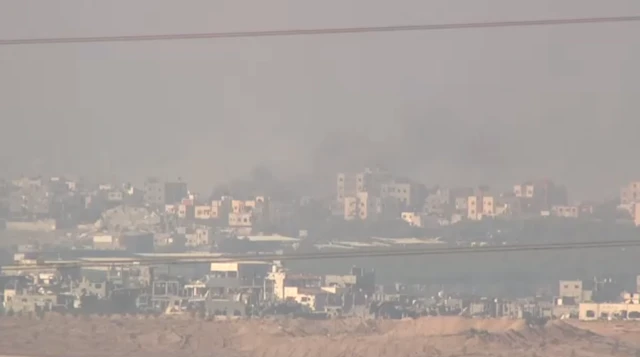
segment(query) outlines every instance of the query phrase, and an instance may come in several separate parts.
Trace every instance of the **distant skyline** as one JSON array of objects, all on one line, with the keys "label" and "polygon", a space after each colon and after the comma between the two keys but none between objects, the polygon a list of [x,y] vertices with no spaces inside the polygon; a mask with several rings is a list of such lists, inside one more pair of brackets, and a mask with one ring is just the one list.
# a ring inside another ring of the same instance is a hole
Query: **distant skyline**
[{"label": "distant skyline", "polygon": [[[550,177],[569,187],[572,198],[602,198],[616,194],[620,185],[640,177],[637,154],[640,150],[640,110],[637,99],[640,94],[640,44],[638,23],[539,28],[444,31],[285,38],[109,44],[83,44],[0,47],[0,173],[70,172],[91,177],[130,177],[139,183],[145,176],[182,177],[204,193],[216,183],[247,175],[256,165],[265,165],[284,178],[320,172],[327,174],[348,167],[378,161],[428,184],[505,186],[531,178]],[[520,3],[504,0],[480,0],[471,2],[354,0],[348,1],[276,0],[269,2],[143,0],[138,2],[61,0],[41,2],[7,0],[0,3],[0,38],[181,33],[215,31],[237,31],[348,26],[379,26],[453,22],[521,20],[574,17],[640,15],[638,0],[615,1],[577,0]]]}]

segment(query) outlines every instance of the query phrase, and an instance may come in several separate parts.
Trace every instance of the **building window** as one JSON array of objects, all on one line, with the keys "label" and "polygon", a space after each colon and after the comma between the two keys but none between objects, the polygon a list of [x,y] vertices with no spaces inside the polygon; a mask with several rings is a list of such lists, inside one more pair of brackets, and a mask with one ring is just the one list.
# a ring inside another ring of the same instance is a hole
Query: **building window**
[{"label": "building window", "polygon": [[588,310],[586,313],[586,317],[589,318],[594,318],[595,316],[595,312],[592,310]]}]

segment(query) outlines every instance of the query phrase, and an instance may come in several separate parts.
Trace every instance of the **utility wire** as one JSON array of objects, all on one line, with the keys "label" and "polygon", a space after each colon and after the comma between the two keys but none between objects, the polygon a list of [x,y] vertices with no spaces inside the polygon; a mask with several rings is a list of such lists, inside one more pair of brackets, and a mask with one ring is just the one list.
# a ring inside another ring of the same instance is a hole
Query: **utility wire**
[{"label": "utility wire", "polygon": [[600,17],[553,19],[517,21],[457,23],[439,24],[412,25],[390,26],[362,27],[328,28],[281,30],[257,31],[223,32],[179,34],[139,35],[79,37],[38,38],[8,39],[0,40],[0,45],[30,45],[76,43],[125,42],[182,40],[200,39],[243,38],[298,36],[347,34],[413,31],[425,31],[471,29],[515,27],[548,26],[608,23],[635,22],[640,21],[640,16],[619,16],[617,17]]},{"label": "utility wire", "polygon": [[61,263],[51,262],[35,265],[13,266],[3,267],[2,271],[24,271],[50,268],[55,269],[87,267],[134,266],[194,264],[201,263],[231,262],[251,260],[256,261],[285,261],[358,258],[381,257],[418,256],[443,255],[500,253],[519,252],[553,251],[603,248],[620,248],[640,246],[640,240],[621,240],[623,241],[562,243],[540,244],[469,247],[424,248],[412,249],[397,249],[359,250],[344,252],[305,253],[285,254],[248,254],[213,257],[167,258],[133,257],[131,261],[119,259],[94,261],[66,262]]}]

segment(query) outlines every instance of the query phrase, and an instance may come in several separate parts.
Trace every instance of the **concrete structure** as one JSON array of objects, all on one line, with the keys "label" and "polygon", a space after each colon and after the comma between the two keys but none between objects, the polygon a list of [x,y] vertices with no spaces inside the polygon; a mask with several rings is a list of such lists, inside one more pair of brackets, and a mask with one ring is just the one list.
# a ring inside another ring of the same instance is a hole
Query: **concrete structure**
[{"label": "concrete structure", "polygon": [[381,198],[395,198],[402,207],[413,207],[418,209],[422,209],[427,195],[427,190],[424,185],[415,183],[408,180],[402,180],[396,179],[388,183],[382,185],[381,192]]},{"label": "concrete structure", "polygon": [[94,249],[101,250],[124,250],[133,253],[153,253],[155,242],[154,234],[145,232],[126,232],[117,235],[107,234],[98,234],[93,236],[92,240]]},{"label": "concrete structure", "polygon": [[640,181],[636,181],[628,183],[628,184],[620,188],[620,204],[623,205],[635,204],[635,203],[640,201]]},{"label": "concrete structure", "polygon": [[362,172],[354,173],[349,173],[343,172],[337,174],[336,188],[338,202],[342,202],[343,199],[350,196],[355,196],[359,193],[366,192],[378,197],[384,184],[390,182],[392,179],[392,175],[388,171],[380,169],[373,169],[365,168]]},{"label": "concrete structure", "polygon": [[337,201],[342,202],[347,197],[353,197],[358,193],[357,186],[357,174],[343,173],[338,173],[336,181]]},{"label": "concrete structure", "polygon": [[195,219],[203,220],[207,220],[212,218],[212,206],[204,205],[196,205],[194,208],[194,215]]},{"label": "concrete structure", "polygon": [[211,269],[211,275],[218,277],[226,277],[244,279],[265,278],[272,270],[273,263],[261,261],[238,261],[236,262],[219,262],[211,263],[210,267]]},{"label": "concrete structure", "polygon": [[269,274],[267,279],[272,287],[271,291],[274,297],[279,300],[284,300],[298,293],[297,291],[289,290],[287,289],[293,287],[303,289],[318,289],[322,287],[323,283],[323,278],[319,276],[302,274],[295,274],[289,273],[281,269],[275,269],[275,267]]},{"label": "concrete structure", "polygon": [[14,231],[37,232],[51,232],[56,230],[57,226],[56,221],[52,219],[43,219],[45,220],[29,221],[9,221],[5,222],[5,229],[9,231]]},{"label": "concrete structure", "polygon": [[253,224],[253,218],[252,213],[248,212],[250,213],[231,213],[229,214],[228,223],[229,227],[251,227]]},{"label": "concrete structure", "polygon": [[99,234],[101,235],[96,235],[92,238],[93,248],[99,250],[105,250],[116,249],[117,245],[117,241],[113,235],[109,235]]},{"label": "concrete structure", "polygon": [[332,293],[318,288],[285,287],[285,292],[286,300],[292,300],[308,308],[312,311],[319,312],[325,311],[325,308],[330,304],[329,300]]},{"label": "concrete structure", "polygon": [[574,298],[578,302],[582,301],[583,285],[582,281],[578,280],[560,280],[559,283],[559,296],[562,297]]},{"label": "concrete structure", "polygon": [[150,178],[145,181],[143,190],[144,194],[144,202],[149,205],[154,206],[162,206],[166,204],[175,204],[181,202],[184,198],[188,196],[188,192],[187,183],[179,181],[175,182],[163,182],[156,178]]},{"label": "concrete structure", "polygon": [[361,220],[370,220],[378,218],[383,212],[383,202],[381,198],[373,195],[368,192],[360,192],[355,195],[357,196],[343,197],[344,211],[344,220],[351,220],[357,219]]},{"label": "concrete structure", "polygon": [[205,246],[211,244],[213,234],[213,230],[209,228],[203,227],[201,228],[197,228],[191,232],[185,234],[186,241],[185,244],[186,247],[194,247]]},{"label": "concrete structure", "polygon": [[580,213],[579,207],[575,206],[552,206],[551,210],[550,212],[552,216],[566,218],[578,218]]},{"label": "concrete structure", "polygon": [[143,187],[144,197],[143,199],[146,204],[153,206],[157,206],[164,205],[165,203],[164,183],[156,178],[148,178],[144,183],[144,189]]},{"label": "concrete structure", "polygon": [[640,304],[628,303],[581,303],[579,306],[579,319],[584,321],[597,320],[640,320]]},{"label": "concrete structure", "polygon": [[123,192],[119,190],[111,190],[107,192],[106,193],[106,198],[107,202],[114,203],[122,203],[124,199],[124,192]]},{"label": "concrete structure", "polygon": [[552,181],[547,179],[532,181],[521,184],[515,185],[512,193],[523,201],[523,211],[529,213],[534,213],[538,214],[542,211],[546,211],[550,210],[552,206],[568,206],[568,195],[566,187],[557,185]]},{"label": "concrete structure", "polygon": [[423,208],[423,212],[427,213],[436,214],[443,214],[448,213],[450,214],[454,206],[455,197],[453,195],[453,191],[449,189],[445,188],[439,188],[434,191],[429,193],[425,199],[425,202]]},{"label": "concrete structure", "polygon": [[108,210],[104,212],[98,225],[102,228],[114,232],[140,229],[149,230],[161,223],[160,217],[146,208],[122,205]]},{"label": "concrete structure", "polygon": [[491,195],[485,192],[479,192],[475,195],[468,197],[467,206],[468,213],[467,218],[471,220],[481,220],[488,217],[495,217],[500,211],[501,213],[503,209],[496,207],[497,203],[496,199]]},{"label": "concrete structure", "polygon": [[582,302],[590,302],[593,298],[593,291],[584,289],[582,280],[560,280],[559,283],[559,289],[558,298],[555,305],[576,305]]},{"label": "concrete structure", "polygon": [[421,213],[413,212],[402,212],[401,217],[401,219],[409,224],[409,225],[417,227],[422,227],[422,215]]}]

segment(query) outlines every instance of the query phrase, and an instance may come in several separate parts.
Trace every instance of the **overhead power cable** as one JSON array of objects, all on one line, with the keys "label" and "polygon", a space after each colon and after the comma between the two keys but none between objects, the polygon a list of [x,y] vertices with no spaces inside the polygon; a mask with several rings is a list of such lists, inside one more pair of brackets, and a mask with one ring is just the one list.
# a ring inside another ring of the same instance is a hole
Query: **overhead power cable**
[{"label": "overhead power cable", "polygon": [[516,21],[480,22],[413,25],[385,26],[333,28],[299,29],[281,30],[227,32],[193,33],[173,34],[139,35],[107,36],[79,37],[26,38],[16,39],[0,39],[0,45],[29,45],[52,44],[79,43],[122,42],[155,41],[184,40],[207,39],[271,37],[325,35],[371,33],[394,32],[452,30],[513,27],[550,26],[609,23],[635,22],[640,21],[640,16],[619,16],[615,17],[600,17],[530,20]]},{"label": "overhead power cable", "polygon": [[358,258],[417,256],[482,254],[491,253],[529,252],[544,251],[559,251],[563,250],[620,248],[640,246],[640,240],[624,240],[620,241],[562,243],[540,244],[530,244],[472,247],[455,247],[433,248],[357,250],[344,252],[297,253],[289,254],[248,254],[211,257],[171,258],[135,257],[130,260],[115,259],[111,260],[68,262],[51,262],[35,265],[13,266],[5,267],[1,270],[25,271],[50,268],[54,269],[86,267],[135,266],[192,264],[203,263],[230,262],[251,260],[256,261],[285,261]]}]

